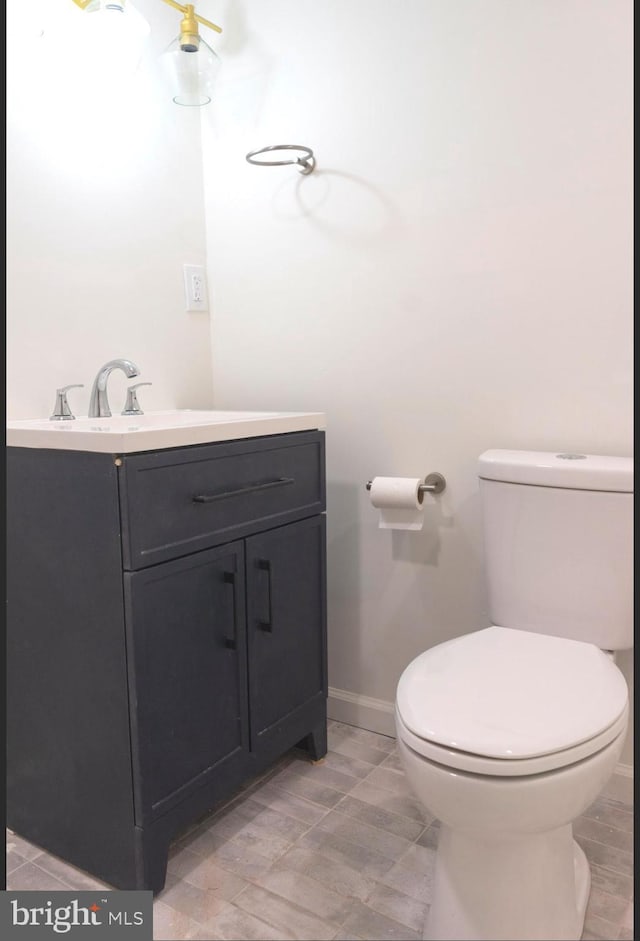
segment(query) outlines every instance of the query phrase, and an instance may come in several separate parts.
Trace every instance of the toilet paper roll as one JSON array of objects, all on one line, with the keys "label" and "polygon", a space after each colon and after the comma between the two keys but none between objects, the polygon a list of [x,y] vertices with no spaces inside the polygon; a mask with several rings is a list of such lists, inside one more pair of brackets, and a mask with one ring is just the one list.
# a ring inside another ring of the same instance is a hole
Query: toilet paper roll
[{"label": "toilet paper roll", "polygon": [[420,478],[380,477],[375,477],[372,481],[369,493],[372,505],[380,511],[379,520],[379,528],[384,529],[417,530],[422,529],[424,519],[423,512],[423,495],[418,488],[424,482]]}]

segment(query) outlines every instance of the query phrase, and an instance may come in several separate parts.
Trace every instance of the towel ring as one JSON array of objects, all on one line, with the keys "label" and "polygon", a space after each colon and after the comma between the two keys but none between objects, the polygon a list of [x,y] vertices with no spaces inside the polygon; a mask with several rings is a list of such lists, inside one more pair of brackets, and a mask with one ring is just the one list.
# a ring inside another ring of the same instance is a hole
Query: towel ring
[{"label": "towel ring", "polygon": [[[315,158],[312,150],[306,146],[291,144],[281,144],[268,146],[252,151],[246,155],[246,159],[249,163],[260,166],[278,166],[292,164],[297,165],[299,172],[305,175],[311,173],[316,164]],[[281,150],[295,150],[303,152],[304,156],[288,160],[265,160],[261,161],[252,159],[261,154]]]}]

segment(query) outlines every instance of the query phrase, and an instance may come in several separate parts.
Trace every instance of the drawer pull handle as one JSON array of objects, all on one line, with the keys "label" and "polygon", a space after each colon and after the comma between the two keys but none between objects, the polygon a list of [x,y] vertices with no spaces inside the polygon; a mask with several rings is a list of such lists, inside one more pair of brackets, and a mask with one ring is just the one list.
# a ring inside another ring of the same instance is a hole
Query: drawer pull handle
[{"label": "drawer pull handle", "polygon": [[223,574],[223,582],[231,586],[232,592],[232,636],[226,636],[224,640],[224,645],[227,649],[236,650],[237,646],[236,637],[236,615],[235,592],[235,587],[236,581],[235,572],[229,571],[225,571]]},{"label": "drawer pull handle", "polygon": [[288,477],[281,477],[276,479],[254,484],[238,489],[209,494],[197,495],[193,496],[193,502],[204,504],[252,492],[259,491],[292,484],[295,483],[295,479]]},{"label": "drawer pull handle", "polygon": [[271,562],[267,559],[261,558],[257,560],[257,566],[259,570],[266,572],[267,578],[267,620],[258,620],[258,628],[265,632],[272,633],[273,629],[272,617],[271,584]]}]

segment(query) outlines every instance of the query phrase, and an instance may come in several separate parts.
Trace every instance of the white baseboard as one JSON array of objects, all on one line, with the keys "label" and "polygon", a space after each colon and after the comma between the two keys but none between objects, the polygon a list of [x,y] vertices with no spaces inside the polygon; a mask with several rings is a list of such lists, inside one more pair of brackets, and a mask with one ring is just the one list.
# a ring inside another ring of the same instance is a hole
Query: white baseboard
[{"label": "white baseboard", "polygon": [[393,703],[330,687],[328,693],[328,718],[384,735],[395,737],[394,708]]},{"label": "white baseboard", "polygon": [[[384,735],[395,737],[394,708],[393,703],[330,687],[328,699],[328,718]],[[603,792],[603,796],[633,805],[633,765],[618,764],[611,779]]]}]

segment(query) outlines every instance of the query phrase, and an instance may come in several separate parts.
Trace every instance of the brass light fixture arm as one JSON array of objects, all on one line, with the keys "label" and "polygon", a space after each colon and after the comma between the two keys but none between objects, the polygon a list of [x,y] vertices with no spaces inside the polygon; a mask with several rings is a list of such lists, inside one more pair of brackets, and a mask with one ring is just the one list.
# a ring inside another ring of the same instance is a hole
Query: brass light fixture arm
[{"label": "brass light fixture arm", "polygon": [[222,28],[201,16],[196,13],[195,12],[192,4],[184,5],[179,3],[174,0],[162,0],[175,9],[181,12],[185,15],[185,18],[193,17],[195,20],[219,33],[222,33]]},{"label": "brass light fixture arm", "polygon": [[[195,19],[195,20],[219,33],[222,33],[222,28],[195,13],[193,5],[184,5],[179,3],[174,0],[162,0],[175,9],[184,14],[186,19]],[[74,3],[83,10],[93,1],[91,0],[73,0]]]}]

